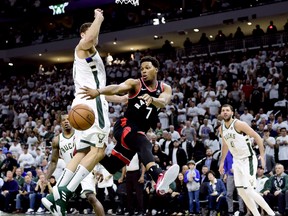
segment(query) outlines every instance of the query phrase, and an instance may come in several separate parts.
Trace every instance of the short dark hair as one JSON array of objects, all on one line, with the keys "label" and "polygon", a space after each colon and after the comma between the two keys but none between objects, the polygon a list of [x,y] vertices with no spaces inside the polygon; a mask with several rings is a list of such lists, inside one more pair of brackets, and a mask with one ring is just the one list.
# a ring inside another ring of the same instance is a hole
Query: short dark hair
[{"label": "short dark hair", "polygon": [[210,172],[215,178],[215,172],[211,170],[210,169],[207,173],[207,177]]},{"label": "short dark hair", "polygon": [[151,56],[143,56],[145,57],[141,58],[140,63],[141,64],[144,62],[151,62],[154,67],[158,69],[159,69],[160,65],[158,60],[155,58]]},{"label": "short dark hair", "polygon": [[233,111],[231,112],[234,112],[234,110],[232,106],[233,105],[228,104],[224,104],[224,106],[223,104],[221,109],[224,107],[231,107],[229,108]]},{"label": "short dark hair", "polygon": [[87,23],[82,24],[80,28],[80,34],[86,32],[87,30],[92,24],[91,22],[87,22]]}]

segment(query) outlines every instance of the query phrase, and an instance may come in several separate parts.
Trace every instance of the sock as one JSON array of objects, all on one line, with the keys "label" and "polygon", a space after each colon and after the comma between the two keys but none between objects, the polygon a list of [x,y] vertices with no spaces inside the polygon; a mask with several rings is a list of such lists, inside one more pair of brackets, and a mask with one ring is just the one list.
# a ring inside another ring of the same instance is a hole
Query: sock
[{"label": "sock", "polygon": [[148,170],[148,172],[154,182],[157,183],[158,177],[161,172],[162,174],[162,169],[157,166],[158,165],[155,165],[151,166]]},{"label": "sock", "polygon": [[255,202],[252,198],[249,193],[249,196],[246,190],[248,189],[241,188],[237,188],[238,190],[238,194],[240,195],[244,202],[251,212],[253,216],[261,216],[258,210]]},{"label": "sock", "polygon": [[70,182],[68,183],[67,188],[69,190],[72,192],[74,192],[83,179],[90,173],[85,167],[79,164]]},{"label": "sock", "polygon": [[266,203],[265,199],[252,188],[248,188],[247,191],[247,192],[252,199],[255,200],[256,203],[266,211],[268,215],[275,215],[275,214],[268,204]]},{"label": "sock", "polygon": [[70,171],[69,169],[65,168],[63,172],[59,178],[59,181],[57,181],[56,186],[59,187],[66,186],[69,182],[73,176],[74,172]]}]

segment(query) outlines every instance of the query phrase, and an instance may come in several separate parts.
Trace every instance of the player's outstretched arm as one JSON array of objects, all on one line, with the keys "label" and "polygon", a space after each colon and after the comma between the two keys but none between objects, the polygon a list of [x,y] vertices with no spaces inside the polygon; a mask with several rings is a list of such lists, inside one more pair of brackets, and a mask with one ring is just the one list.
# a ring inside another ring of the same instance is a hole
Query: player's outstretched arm
[{"label": "player's outstretched arm", "polygon": [[98,38],[100,30],[101,25],[104,19],[103,12],[103,10],[99,9],[95,9],[94,12],[94,20],[91,25],[89,29],[87,31],[85,37],[81,39],[76,49],[79,50],[87,50],[94,46],[96,46],[98,43]]},{"label": "player's outstretched arm", "polygon": [[224,162],[228,152],[228,146],[225,140],[224,140],[221,127],[219,128],[222,139],[221,157],[220,163],[219,166],[219,172],[221,175],[225,173],[224,166]]},{"label": "player's outstretched arm", "polygon": [[128,96],[127,94],[122,96],[116,95],[111,95],[113,96],[109,95],[106,95],[105,98],[108,102],[117,103],[124,103],[124,104],[128,102]]},{"label": "player's outstretched arm", "polygon": [[246,122],[240,121],[236,121],[235,124],[235,128],[236,128],[238,132],[243,132],[251,137],[253,137],[259,148],[261,163],[262,167],[265,167],[265,158],[264,153],[265,155],[264,149],[263,140],[258,133],[253,130]]},{"label": "player's outstretched arm", "polygon": [[55,170],[56,169],[59,157],[59,135],[55,137],[54,137],[52,141],[52,153],[51,160],[47,169],[47,172],[45,177],[47,178],[45,179],[49,179]]},{"label": "player's outstretched arm", "polygon": [[124,82],[118,85],[109,85],[103,88],[99,89],[92,89],[86,86],[80,89],[83,90],[78,94],[83,94],[83,97],[81,98],[85,98],[88,100],[94,99],[95,98],[101,94],[106,95],[113,95],[129,93],[134,93],[137,86],[139,86],[139,80],[131,79],[129,79]]}]

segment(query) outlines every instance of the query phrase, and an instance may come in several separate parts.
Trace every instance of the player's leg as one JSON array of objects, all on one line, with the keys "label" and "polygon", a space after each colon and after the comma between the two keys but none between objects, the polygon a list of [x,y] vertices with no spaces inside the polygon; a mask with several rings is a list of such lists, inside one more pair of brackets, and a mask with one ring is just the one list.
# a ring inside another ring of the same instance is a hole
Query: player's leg
[{"label": "player's leg", "polygon": [[94,193],[90,192],[91,193],[86,193],[86,197],[88,201],[91,205],[92,206],[96,216],[105,216],[105,213],[103,205],[101,203],[96,197]]},{"label": "player's leg", "polygon": [[[60,187],[64,186],[68,184],[72,178],[77,167],[80,162],[90,150],[90,147],[86,148],[84,148],[79,151],[75,154],[71,160],[66,166],[66,167],[63,172],[59,178],[55,187]],[[49,194],[49,195],[41,199],[42,204],[48,209],[53,216],[54,216],[58,215],[56,209],[55,202],[53,194]]]},{"label": "player's leg", "polygon": [[158,194],[162,195],[168,192],[169,188],[169,185],[177,178],[180,169],[178,165],[173,165],[165,172],[164,173],[160,167],[155,163],[151,148],[152,148],[152,146],[150,142],[145,135],[145,134],[137,132],[132,132],[130,133],[129,133],[122,139],[125,145],[127,145],[131,150],[135,151],[139,154],[141,162],[143,163],[151,177],[156,183],[156,190]]},{"label": "player's leg", "polygon": [[234,176],[235,186],[237,187],[238,193],[241,197],[248,208],[249,208],[253,215],[258,215],[260,216],[256,203],[261,207],[267,212],[267,214],[272,216],[276,214],[273,211],[265,201],[263,197],[253,189],[255,188],[257,183],[256,178],[256,174],[257,166],[258,162],[256,156],[255,156],[248,158],[244,161],[239,161],[234,160],[233,169],[234,167]]},{"label": "player's leg", "polygon": [[66,165],[66,167],[63,172],[58,181],[57,182],[56,186],[59,187],[64,186],[68,184],[72,178],[75,171],[80,162],[86,155],[90,150],[90,146],[89,148],[83,149],[81,151],[77,151],[77,152],[73,157],[70,162]]},{"label": "player's leg", "polygon": [[94,176],[91,172],[90,172],[88,176],[84,179],[81,182],[81,189],[82,187],[81,196],[82,198],[86,197],[88,201],[91,205],[92,206],[94,211],[97,216],[105,216],[105,212],[103,207],[100,201],[96,198],[95,193],[96,195],[96,186],[95,188],[96,182]]}]

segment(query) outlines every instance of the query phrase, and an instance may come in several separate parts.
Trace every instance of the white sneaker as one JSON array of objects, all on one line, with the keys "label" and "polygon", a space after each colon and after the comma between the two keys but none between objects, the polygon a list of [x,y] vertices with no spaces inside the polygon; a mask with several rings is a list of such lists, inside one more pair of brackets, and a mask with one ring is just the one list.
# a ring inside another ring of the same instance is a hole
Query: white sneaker
[{"label": "white sneaker", "polygon": [[177,177],[179,173],[180,168],[179,165],[175,164],[168,168],[168,170],[163,173],[159,174],[159,176],[156,185],[156,193],[159,195],[163,195],[168,192],[169,188],[169,185],[173,182],[174,182]]},{"label": "white sneaker", "polygon": [[71,212],[72,215],[77,214],[80,212],[76,209],[74,207]]},{"label": "white sneaker", "polygon": [[44,214],[45,213],[45,209],[44,209],[40,207],[39,207],[36,213],[37,214]]},{"label": "white sneaker", "polygon": [[83,212],[83,214],[86,214],[84,215],[88,214],[88,210],[86,209],[84,209]]},{"label": "white sneaker", "polygon": [[25,214],[34,214],[34,209],[30,208],[29,208]]}]

